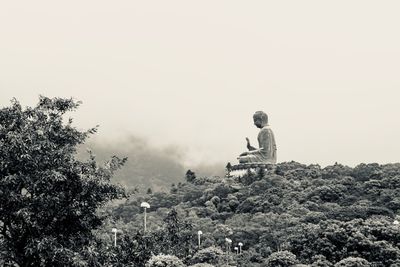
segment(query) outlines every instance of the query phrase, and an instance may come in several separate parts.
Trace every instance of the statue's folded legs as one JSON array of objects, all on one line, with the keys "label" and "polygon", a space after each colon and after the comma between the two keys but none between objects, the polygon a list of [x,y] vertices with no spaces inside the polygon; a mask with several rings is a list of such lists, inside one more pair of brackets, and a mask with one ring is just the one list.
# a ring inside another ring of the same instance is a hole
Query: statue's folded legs
[{"label": "statue's folded legs", "polygon": [[250,154],[245,156],[241,156],[237,159],[239,159],[239,163],[258,163],[265,162],[265,159],[260,155],[254,154]]}]

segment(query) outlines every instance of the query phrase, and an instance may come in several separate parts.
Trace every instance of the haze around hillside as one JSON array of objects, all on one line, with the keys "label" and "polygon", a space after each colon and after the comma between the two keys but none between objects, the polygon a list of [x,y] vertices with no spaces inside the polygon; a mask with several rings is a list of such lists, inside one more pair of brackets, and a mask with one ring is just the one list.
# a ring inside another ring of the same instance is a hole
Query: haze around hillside
[{"label": "haze around hillside", "polygon": [[[110,154],[118,154],[121,150],[116,148],[133,137],[149,145],[155,158],[164,155],[174,158],[171,169],[185,171],[187,167],[217,165],[223,169],[228,161],[234,163],[238,155],[245,150],[246,135],[256,145],[257,130],[252,124],[252,114],[259,109],[270,115],[270,124],[276,136],[279,162],[294,161],[309,164],[331,165],[337,162],[351,166],[364,162],[390,163],[399,161],[400,112],[398,103],[400,82],[400,36],[398,32],[400,3],[396,1],[336,1],[332,2],[312,0],[298,1],[203,1],[199,2],[177,1],[79,1],[57,2],[46,0],[33,1],[8,1],[0,6],[0,106],[7,106],[14,96],[25,106],[35,105],[40,94],[50,97],[71,97],[84,102],[78,111],[71,115],[78,127],[84,129],[100,124],[96,139],[99,149],[105,144],[111,149]],[[177,154],[166,152],[172,147]],[[157,166],[165,166],[160,159]],[[130,156],[133,151],[123,151]]]},{"label": "haze around hillside", "polygon": [[184,183],[186,171],[190,169],[195,171],[196,175],[200,177],[212,176],[223,177],[225,174],[225,165],[221,163],[207,164],[193,164],[189,165],[184,163],[184,153],[177,147],[172,146],[160,148],[154,147],[145,140],[134,136],[130,136],[122,140],[106,142],[101,142],[95,137],[79,147],[77,155],[79,159],[83,160],[88,159],[89,155],[88,151],[91,151],[98,161],[103,163],[109,160],[113,154],[121,158],[127,157],[127,160],[122,169],[117,171],[112,181],[123,185],[130,189],[136,189],[144,193],[149,187],[154,191],[163,191],[168,190],[172,184]]}]

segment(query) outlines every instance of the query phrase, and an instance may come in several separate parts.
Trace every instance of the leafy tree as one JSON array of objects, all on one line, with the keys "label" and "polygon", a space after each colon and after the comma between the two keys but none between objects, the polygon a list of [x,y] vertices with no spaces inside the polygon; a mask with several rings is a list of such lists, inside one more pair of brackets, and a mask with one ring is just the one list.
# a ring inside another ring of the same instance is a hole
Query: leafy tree
[{"label": "leafy tree", "polygon": [[220,184],[216,186],[212,192],[211,190],[212,195],[218,196],[220,199],[225,198],[229,195],[228,194],[235,192],[236,190],[232,187],[226,184]]},{"label": "leafy tree", "polygon": [[236,257],[237,262],[237,266],[244,266],[242,267],[248,266],[257,267],[262,266],[262,264],[264,260],[262,256],[253,249],[249,249],[251,250],[244,251]]},{"label": "leafy tree", "polygon": [[140,267],[144,267],[146,262],[151,258],[152,254],[152,250],[154,250],[154,238],[150,235],[151,236],[146,235],[146,237],[142,231],[138,231],[134,234],[124,234],[119,238],[117,243],[117,247],[107,245],[108,242],[98,242],[95,244],[96,248],[94,251],[98,251],[100,252],[95,254],[90,263],[89,266],[105,266],[122,267],[129,266]]},{"label": "leafy tree", "polygon": [[214,205],[218,205],[221,201],[220,197],[216,196],[213,196],[210,200]]},{"label": "leafy tree", "polygon": [[181,260],[177,257],[172,255],[167,255],[159,254],[161,255],[156,255],[150,258],[150,260],[146,263],[146,267],[184,267],[187,266],[183,264]]},{"label": "leafy tree", "polygon": [[311,198],[313,196],[318,196],[319,199],[323,201],[329,202],[333,202],[337,201],[344,196],[346,192],[346,188],[342,185],[324,185],[314,189],[311,193],[309,197]]},{"label": "leafy tree", "polygon": [[271,254],[268,258],[265,265],[267,267],[288,267],[293,265],[297,263],[296,255],[288,251],[279,251]]},{"label": "leafy tree", "polygon": [[264,179],[265,175],[266,175],[265,168],[261,167],[259,167],[259,169],[257,171],[257,179],[259,180]]},{"label": "leafy tree", "polygon": [[241,177],[240,178],[240,182],[244,184],[245,185],[249,185],[256,181],[258,177],[258,175],[252,172],[251,168],[248,168],[245,174]]},{"label": "leafy tree", "polygon": [[196,176],[195,172],[194,172],[189,169],[189,171],[188,169],[185,175],[186,181],[190,183],[194,182],[196,178]]},{"label": "leafy tree", "polygon": [[362,258],[356,257],[349,257],[342,260],[334,265],[336,267],[370,267],[371,265],[368,261]]},{"label": "leafy tree", "polygon": [[325,167],[322,171],[322,178],[327,179],[336,178],[342,176],[347,176],[351,175],[353,171],[354,170],[349,167],[341,164],[335,163],[334,165]]},{"label": "leafy tree", "polygon": [[207,248],[200,250],[192,257],[191,262],[193,264],[199,263],[203,263],[214,264],[214,265],[223,263],[224,261],[224,255],[223,251],[219,248],[215,247],[207,247]]},{"label": "leafy tree", "polygon": [[198,263],[196,264],[188,266],[191,267],[215,267],[215,265],[213,265],[206,263]]},{"label": "leafy tree", "polygon": [[175,255],[184,258],[188,256],[196,247],[195,243],[196,239],[195,234],[193,230],[193,226],[188,221],[180,219],[177,212],[175,209],[172,209],[164,220],[164,227],[154,235],[155,243],[158,247],[156,251],[161,251],[159,252]]},{"label": "leafy tree", "polygon": [[312,262],[311,267],[333,267],[333,264],[331,262],[327,261],[325,257],[322,255],[317,255],[313,257],[313,264]]},{"label": "leafy tree", "polygon": [[111,184],[110,180],[114,173],[127,160],[114,157],[103,166],[97,164],[93,155],[85,162],[75,159],[77,146],[83,143],[89,135],[96,132],[96,128],[82,132],[73,127],[71,118],[65,123],[63,117],[66,112],[75,110],[81,104],[70,99],[40,97],[39,102],[35,107],[22,108],[18,100],[13,100],[11,106],[0,109],[0,254],[4,265],[33,266],[74,266],[87,264],[84,254],[93,237],[92,230],[101,225],[103,219],[95,210],[110,200],[125,197],[125,191],[121,187]]},{"label": "leafy tree", "polygon": [[380,179],[383,172],[382,173],[382,168],[379,164],[375,163],[367,164],[362,163],[362,164],[357,165],[353,170],[351,175],[357,180],[360,181],[366,181],[372,179]]},{"label": "leafy tree", "polygon": [[232,166],[230,162],[228,162],[225,168],[226,170],[226,177],[230,177],[230,174],[232,170]]},{"label": "leafy tree", "polygon": [[172,184],[171,185],[170,193],[172,194],[176,194],[178,191],[178,189],[174,183]]}]

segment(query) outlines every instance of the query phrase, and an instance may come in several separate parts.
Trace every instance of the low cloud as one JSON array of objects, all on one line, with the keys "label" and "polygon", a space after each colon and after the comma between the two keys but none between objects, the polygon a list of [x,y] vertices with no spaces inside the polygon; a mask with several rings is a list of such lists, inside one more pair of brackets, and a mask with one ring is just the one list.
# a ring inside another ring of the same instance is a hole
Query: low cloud
[{"label": "low cloud", "polygon": [[141,191],[151,187],[153,191],[166,190],[174,183],[185,182],[184,176],[187,170],[190,169],[195,172],[199,177],[206,176],[223,176],[226,163],[204,163],[188,166],[184,164],[186,156],[185,151],[182,147],[175,145],[171,145],[163,147],[155,147],[149,144],[146,139],[131,135],[122,140],[114,141],[106,141],[95,138],[82,145],[78,151],[78,158],[82,159],[87,158],[87,149],[91,150],[94,154],[99,162],[103,162],[109,159],[113,155],[120,157],[128,157],[128,160],[121,170],[116,173],[113,182],[119,183],[131,188],[137,187]]}]

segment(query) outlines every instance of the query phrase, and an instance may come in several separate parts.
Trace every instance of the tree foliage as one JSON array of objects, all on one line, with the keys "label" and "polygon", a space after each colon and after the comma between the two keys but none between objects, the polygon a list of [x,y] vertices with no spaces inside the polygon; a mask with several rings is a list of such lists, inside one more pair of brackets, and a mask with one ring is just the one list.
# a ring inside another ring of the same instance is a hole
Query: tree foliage
[{"label": "tree foliage", "polygon": [[146,267],[185,267],[185,266],[180,259],[175,256],[171,255],[167,255],[162,254],[151,257],[150,260],[146,263]]},{"label": "tree foliage", "polygon": [[333,266],[338,267],[370,267],[371,265],[368,261],[362,258],[358,257],[349,257],[340,261]]},{"label": "tree foliage", "polygon": [[288,267],[292,266],[298,262],[295,255],[292,253],[288,251],[280,251],[272,253],[267,259],[266,262],[265,267]]},{"label": "tree foliage", "polygon": [[196,175],[195,172],[194,172],[189,169],[186,173],[185,176],[187,182],[192,182],[196,179]]},{"label": "tree foliage", "polygon": [[214,264],[212,265],[222,264],[224,261],[224,254],[222,250],[220,248],[216,247],[210,247],[200,250],[192,257],[191,262],[192,264],[203,263]]},{"label": "tree foliage", "polygon": [[[143,196],[142,200],[156,203],[156,209],[152,213],[156,214],[166,208],[174,208],[191,223],[194,232],[200,228],[203,232],[202,247],[219,247],[226,251],[225,237],[233,239],[232,248],[239,242],[243,242],[243,253],[234,260],[238,266],[257,266],[268,259],[274,253],[285,250],[294,254],[298,262],[315,266],[332,266],[346,258],[353,257],[363,258],[374,266],[395,266],[400,260],[400,227],[392,223],[400,211],[397,204],[400,193],[400,164],[361,164],[355,168],[337,164],[323,168],[318,165],[306,165],[294,162],[276,164],[276,169],[268,170],[264,173],[255,173],[251,179],[239,179],[232,177],[225,177],[218,180],[207,178],[196,178],[192,183],[182,183],[177,192],[173,194]],[[153,227],[157,227],[163,216],[154,218]],[[124,220],[132,219],[132,215],[124,214]],[[123,207],[130,206],[128,201]]]},{"label": "tree foliage", "polygon": [[[87,161],[78,161],[75,157],[76,148],[95,132],[96,128],[81,132],[72,126],[72,120],[64,121],[65,113],[76,109],[79,104],[70,99],[51,99],[42,97],[36,107],[23,109],[16,100],[11,106],[0,110],[0,265],[33,266],[158,266],[184,266],[192,264],[196,266],[285,266],[307,264],[311,266],[400,266],[400,227],[394,221],[400,214],[400,164],[361,164],[353,168],[339,164],[322,168],[318,165],[306,165],[294,162],[279,163],[272,169],[249,172],[242,177],[198,177],[189,169],[183,181],[164,192],[150,190],[146,193],[137,192],[127,201],[117,206],[110,207],[103,213],[113,215],[105,223],[97,209],[110,200],[123,197],[125,193],[123,189],[110,183],[110,179],[125,160],[114,157],[103,166],[98,165],[92,153]],[[147,215],[147,231],[143,232],[143,214],[139,204],[144,201],[151,203]],[[110,229],[115,227],[119,228],[118,243],[114,246]],[[234,248],[241,242],[241,254],[235,254]],[[197,233],[198,229],[202,231],[200,248]],[[232,244],[227,247],[226,238],[232,239]]]},{"label": "tree foliage", "polygon": [[83,251],[88,247],[92,238],[92,229],[99,227],[103,219],[95,210],[110,200],[125,197],[124,189],[109,182],[114,173],[127,160],[114,157],[103,166],[98,165],[93,155],[85,162],[77,160],[75,156],[77,146],[85,142],[88,136],[96,132],[96,128],[85,131],[79,131],[72,124],[72,118],[65,122],[64,117],[66,112],[75,110],[80,104],[70,99],[40,97],[39,102],[35,107],[23,108],[17,100],[13,100],[11,106],[0,109],[0,254],[4,264],[24,266],[75,266],[84,265],[86,261]]}]

